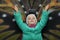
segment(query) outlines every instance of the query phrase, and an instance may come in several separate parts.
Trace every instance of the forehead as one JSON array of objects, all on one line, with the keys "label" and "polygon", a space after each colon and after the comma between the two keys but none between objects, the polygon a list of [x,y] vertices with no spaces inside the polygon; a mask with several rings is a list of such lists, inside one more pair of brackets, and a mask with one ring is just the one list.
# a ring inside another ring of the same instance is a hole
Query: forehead
[{"label": "forehead", "polygon": [[36,17],[34,14],[30,14],[26,17]]}]

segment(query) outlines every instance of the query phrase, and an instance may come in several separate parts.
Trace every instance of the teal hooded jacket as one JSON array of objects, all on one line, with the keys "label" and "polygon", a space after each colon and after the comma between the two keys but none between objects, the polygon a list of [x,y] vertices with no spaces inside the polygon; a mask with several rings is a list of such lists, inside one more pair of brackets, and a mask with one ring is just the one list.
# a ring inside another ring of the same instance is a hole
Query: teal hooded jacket
[{"label": "teal hooded jacket", "polygon": [[39,22],[37,22],[36,27],[32,28],[30,28],[27,24],[23,22],[21,12],[20,11],[16,12],[14,12],[14,17],[18,26],[22,31],[23,32],[22,39],[23,40],[43,40],[41,30],[42,32],[42,30],[45,26],[47,22],[49,14],[49,12],[45,10],[44,11],[43,9],[41,18]]}]

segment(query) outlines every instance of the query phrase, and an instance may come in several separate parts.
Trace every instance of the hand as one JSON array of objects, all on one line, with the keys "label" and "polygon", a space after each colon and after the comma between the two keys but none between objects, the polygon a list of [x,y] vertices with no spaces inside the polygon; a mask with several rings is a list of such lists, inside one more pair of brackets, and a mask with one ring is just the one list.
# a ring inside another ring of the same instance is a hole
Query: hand
[{"label": "hand", "polygon": [[48,10],[50,7],[49,3],[45,8],[45,10]]},{"label": "hand", "polygon": [[16,5],[12,7],[17,13],[18,11],[18,7]]}]

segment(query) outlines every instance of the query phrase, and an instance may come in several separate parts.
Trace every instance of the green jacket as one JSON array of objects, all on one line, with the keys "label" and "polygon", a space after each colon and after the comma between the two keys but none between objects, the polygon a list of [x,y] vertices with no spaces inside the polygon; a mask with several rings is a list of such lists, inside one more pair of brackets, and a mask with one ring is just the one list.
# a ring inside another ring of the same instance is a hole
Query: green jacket
[{"label": "green jacket", "polygon": [[14,12],[14,17],[19,28],[22,30],[23,34],[22,40],[43,40],[41,32],[42,30],[45,26],[47,22],[48,18],[49,12],[45,10],[43,10],[42,13],[41,19],[40,20],[37,24],[35,28],[30,28],[27,24],[23,22],[22,18],[21,13],[20,11],[16,12]]}]

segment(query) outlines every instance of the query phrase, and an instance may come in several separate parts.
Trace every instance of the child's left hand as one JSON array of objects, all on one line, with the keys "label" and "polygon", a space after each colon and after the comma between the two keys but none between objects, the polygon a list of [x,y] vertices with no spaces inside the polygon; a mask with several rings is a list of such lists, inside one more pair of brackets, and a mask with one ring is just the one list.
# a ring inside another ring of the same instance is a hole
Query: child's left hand
[{"label": "child's left hand", "polygon": [[50,7],[49,3],[46,7],[45,5],[45,10],[48,10]]}]

